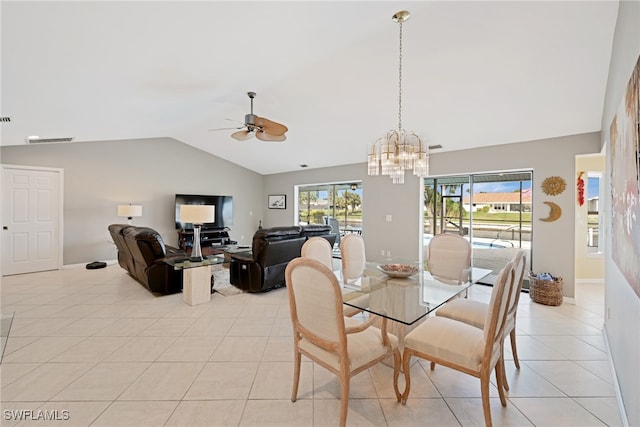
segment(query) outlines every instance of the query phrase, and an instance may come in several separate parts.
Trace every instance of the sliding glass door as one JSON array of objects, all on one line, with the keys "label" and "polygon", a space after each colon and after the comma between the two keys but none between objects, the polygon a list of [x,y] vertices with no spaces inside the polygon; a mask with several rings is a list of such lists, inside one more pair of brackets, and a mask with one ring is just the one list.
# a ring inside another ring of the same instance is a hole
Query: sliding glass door
[{"label": "sliding glass door", "polygon": [[340,237],[347,233],[362,233],[362,182],[349,182],[347,183],[333,183],[296,186],[296,203],[298,214],[298,224],[330,224],[338,235],[336,247],[336,252],[339,252]]},{"label": "sliding glass door", "polygon": [[526,249],[530,264],[532,235],[531,231],[532,171],[460,175],[435,178],[424,178],[424,242],[425,248],[433,235],[443,233],[455,233],[467,237],[472,245],[472,266],[493,271],[480,283],[493,284],[498,272],[513,256],[518,249]]}]

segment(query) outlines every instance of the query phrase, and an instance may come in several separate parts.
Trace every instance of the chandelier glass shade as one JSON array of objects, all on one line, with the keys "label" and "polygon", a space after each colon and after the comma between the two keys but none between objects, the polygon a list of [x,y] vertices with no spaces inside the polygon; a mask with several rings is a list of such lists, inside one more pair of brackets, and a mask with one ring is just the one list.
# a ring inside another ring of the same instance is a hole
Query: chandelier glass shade
[{"label": "chandelier glass shade", "polygon": [[403,184],[404,180],[405,170],[412,169],[414,175],[421,176],[427,176],[429,173],[429,159],[428,146],[423,139],[411,131],[401,129],[389,131],[385,137],[379,139],[371,145],[368,157],[368,175],[389,175],[394,184]]},{"label": "chandelier glass shade", "polygon": [[408,11],[402,11],[393,15],[393,21],[399,23],[400,30],[399,81],[399,97],[398,130],[390,130],[385,137],[379,139],[370,145],[368,156],[368,175],[389,175],[394,184],[404,184],[405,170],[412,169],[414,175],[425,176],[429,174],[429,147],[424,140],[414,132],[402,129],[402,23],[411,17]]}]

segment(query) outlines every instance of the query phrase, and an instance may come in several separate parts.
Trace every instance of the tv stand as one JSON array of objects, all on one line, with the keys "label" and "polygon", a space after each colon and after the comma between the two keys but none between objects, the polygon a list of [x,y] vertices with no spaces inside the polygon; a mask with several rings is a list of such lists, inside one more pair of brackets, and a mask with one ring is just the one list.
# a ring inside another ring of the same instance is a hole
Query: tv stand
[{"label": "tv stand", "polygon": [[[224,228],[209,228],[200,230],[201,247],[209,247],[224,246],[233,244],[237,244],[237,242],[231,240],[229,236],[228,229]],[[179,246],[182,250],[189,251],[193,245],[193,239],[194,233],[193,229],[177,229]]]}]

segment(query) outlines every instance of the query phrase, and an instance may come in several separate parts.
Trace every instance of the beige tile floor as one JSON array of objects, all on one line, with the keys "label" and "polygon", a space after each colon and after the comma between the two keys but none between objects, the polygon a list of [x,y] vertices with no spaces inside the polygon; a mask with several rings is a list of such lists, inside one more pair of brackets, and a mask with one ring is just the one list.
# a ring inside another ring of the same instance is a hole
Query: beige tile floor
[{"label": "beige tile floor", "polygon": [[[308,360],[303,362],[298,402],[290,402],[293,366],[289,308],[285,289],[226,297],[215,293],[208,304],[190,307],[182,302],[182,295],[154,296],[133,280],[118,265],[99,270],[70,269],[2,278],[2,315],[15,312],[0,369],[2,410],[1,426],[336,426],[339,416],[339,385],[332,375]],[[527,294],[522,295],[518,316],[518,348],[522,367],[518,372],[510,359],[506,362],[510,388],[507,408],[501,407],[495,387],[492,391],[491,407],[494,425],[578,426],[621,425],[602,333],[603,313],[603,286],[588,284],[579,286],[575,305],[565,303],[559,307],[548,307],[531,302]],[[467,426],[484,425],[478,380],[439,366],[431,372],[427,363],[419,362],[412,365],[412,391],[406,407],[396,402],[392,391],[392,369],[381,364],[352,379],[348,419],[349,426]],[[491,288],[477,285],[470,292],[470,298],[488,301]],[[14,419],[19,413],[32,419],[20,422]],[[36,419],[47,416],[58,420]]]}]

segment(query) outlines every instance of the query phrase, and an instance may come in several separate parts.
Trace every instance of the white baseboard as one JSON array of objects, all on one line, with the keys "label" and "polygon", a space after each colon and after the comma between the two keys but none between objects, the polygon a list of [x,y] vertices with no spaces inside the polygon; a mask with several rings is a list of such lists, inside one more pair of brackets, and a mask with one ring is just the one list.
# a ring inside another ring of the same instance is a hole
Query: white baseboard
[{"label": "white baseboard", "polygon": [[615,390],[615,395],[619,410],[619,412],[623,427],[629,427],[627,415],[625,409],[619,384],[617,378],[617,374],[615,370],[615,366],[612,359],[607,335],[605,326],[603,326],[602,331],[604,343],[606,348],[607,358],[609,365],[612,377],[614,390]]}]

